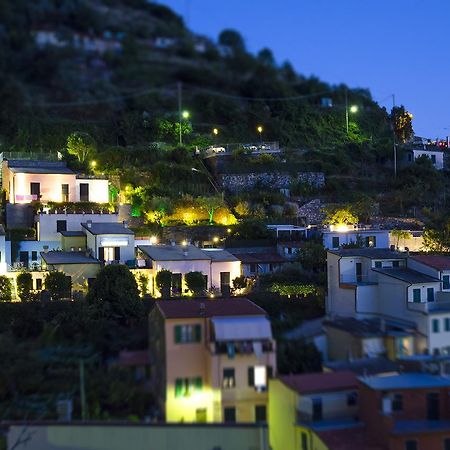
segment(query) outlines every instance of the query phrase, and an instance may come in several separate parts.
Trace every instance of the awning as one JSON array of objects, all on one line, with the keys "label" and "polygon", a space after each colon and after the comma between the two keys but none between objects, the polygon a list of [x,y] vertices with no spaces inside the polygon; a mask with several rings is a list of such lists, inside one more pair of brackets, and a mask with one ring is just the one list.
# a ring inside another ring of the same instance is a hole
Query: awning
[{"label": "awning", "polygon": [[268,319],[264,317],[238,317],[234,318],[220,317],[216,317],[211,319],[214,327],[216,341],[226,341],[249,340],[272,339],[272,335],[270,323]]}]

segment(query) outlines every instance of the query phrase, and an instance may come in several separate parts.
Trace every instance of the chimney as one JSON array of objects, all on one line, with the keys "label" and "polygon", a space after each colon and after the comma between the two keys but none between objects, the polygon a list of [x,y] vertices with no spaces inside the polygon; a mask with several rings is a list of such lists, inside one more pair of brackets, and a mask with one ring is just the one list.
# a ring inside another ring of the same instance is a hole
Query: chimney
[{"label": "chimney", "polygon": [[87,228],[90,228],[88,229],[92,228],[92,220],[88,220],[87,223]]},{"label": "chimney", "polygon": [[48,245],[44,245],[43,247],[44,253],[48,253],[49,246]]},{"label": "chimney", "polygon": [[128,224],[126,220],[123,220],[123,224],[124,228],[128,228]]}]

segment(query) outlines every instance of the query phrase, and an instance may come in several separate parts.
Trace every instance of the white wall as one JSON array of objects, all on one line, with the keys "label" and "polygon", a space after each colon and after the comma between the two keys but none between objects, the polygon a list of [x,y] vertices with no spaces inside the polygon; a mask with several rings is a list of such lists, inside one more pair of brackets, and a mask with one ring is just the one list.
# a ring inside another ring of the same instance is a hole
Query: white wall
[{"label": "white wall", "polygon": [[[85,229],[87,238],[87,248],[93,251],[94,257],[98,259],[99,257],[99,247],[115,247],[114,242],[112,242],[119,240],[121,241],[126,240],[128,245],[120,245],[120,262],[124,263],[129,260],[135,260],[135,248],[134,235],[126,234],[114,234],[92,235],[89,231]],[[112,243],[108,245],[108,241]]]},{"label": "white wall", "polygon": [[36,216],[38,233],[38,240],[59,240],[60,242],[61,237],[60,233],[56,231],[57,227],[57,220],[67,220],[67,230],[72,231],[81,231],[85,229],[81,227],[81,223],[86,223],[89,219],[93,222],[101,222],[114,223],[119,222],[118,218],[118,214],[50,214],[41,213]]},{"label": "white wall", "polygon": [[433,155],[435,159],[435,161],[433,164],[436,169],[441,170],[443,169],[444,165],[444,156],[443,151],[435,151],[429,150],[413,149],[414,159],[416,159],[420,157],[421,156],[425,156],[431,159]]},{"label": "white wall", "polygon": [[[20,241],[18,244],[17,257],[16,261],[8,261],[8,265],[12,265],[20,260],[19,256],[21,251],[28,251],[28,261],[29,267],[32,267],[33,263],[40,265],[41,263],[41,257],[40,252],[45,251],[44,246],[48,246],[48,251],[57,250],[61,250],[60,242],[54,240],[48,241]],[[32,251],[37,251],[37,260],[35,261],[32,260]]]},{"label": "white wall", "polygon": [[339,246],[342,246],[344,244],[356,243],[359,236],[362,240],[364,246],[367,237],[374,236],[376,239],[376,244],[373,248],[389,248],[389,230],[350,230],[348,231],[327,231],[323,233],[323,244],[326,249],[332,249],[337,247],[333,247],[333,237],[339,237]]},{"label": "white wall", "polygon": [[[428,327],[428,347],[431,354],[435,349],[439,349],[442,352],[447,354],[450,349],[450,331],[445,331],[445,319],[450,320],[450,312],[446,314],[434,314],[429,316]],[[437,320],[439,323],[439,332],[433,332],[433,320]]]},{"label": "white wall", "polygon": [[233,285],[233,280],[241,275],[241,265],[240,261],[231,261],[227,262],[211,261],[211,285],[219,289],[221,285],[220,280],[220,272],[230,272],[230,287],[234,286]]},{"label": "white wall", "polygon": [[89,197],[88,201],[98,203],[109,203],[109,181],[106,179],[95,179],[85,178],[87,179],[80,178],[76,178],[76,202],[80,202],[80,184],[85,183],[89,185]]}]

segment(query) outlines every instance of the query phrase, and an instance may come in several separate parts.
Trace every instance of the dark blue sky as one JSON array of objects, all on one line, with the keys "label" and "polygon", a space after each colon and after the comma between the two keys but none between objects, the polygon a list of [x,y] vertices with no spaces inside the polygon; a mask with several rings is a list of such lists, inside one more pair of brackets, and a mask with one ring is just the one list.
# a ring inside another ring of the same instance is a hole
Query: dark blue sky
[{"label": "dark blue sky", "polygon": [[369,88],[374,99],[384,106],[392,107],[392,94],[396,95],[396,104],[403,104],[414,116],[413,124],[416,134],[433,138],[443,137],[450,132],[450,92],[449,75],[450,69],[448,24],[450,17],[450,0],[201,0],[159,0],[183,16],[191,30],[215,39],[223,28],[234,28],[242,34],[250,51],[255,52],[264,47],[271,48],[278,63],[289,60],[299,72],[305,75],[315,75],[327,82],[335,84],[343,82],[352,87]]}]

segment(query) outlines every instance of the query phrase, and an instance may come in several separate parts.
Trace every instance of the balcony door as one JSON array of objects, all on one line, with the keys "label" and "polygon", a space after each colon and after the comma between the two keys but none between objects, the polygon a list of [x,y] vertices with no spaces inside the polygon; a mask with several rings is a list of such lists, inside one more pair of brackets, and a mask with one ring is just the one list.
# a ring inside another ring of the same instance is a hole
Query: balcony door
[{"label": "balcony door", "polygon": [[35,182],[31,182],[30,185],[30,193],[33,197],[33,200],[39,200],[40,198],[40,183]]},{"label": "balcony door", "polygon": [[80,202],[89,202],[89,184],[87,183],[80,183],[79,187],[80,191]]},{"label": "balcony door", "polygon": [[427,396],[427,419],[430,420],[438,420],[440,419],[439,402],[439,394],[437,393],[428,393]]}]

